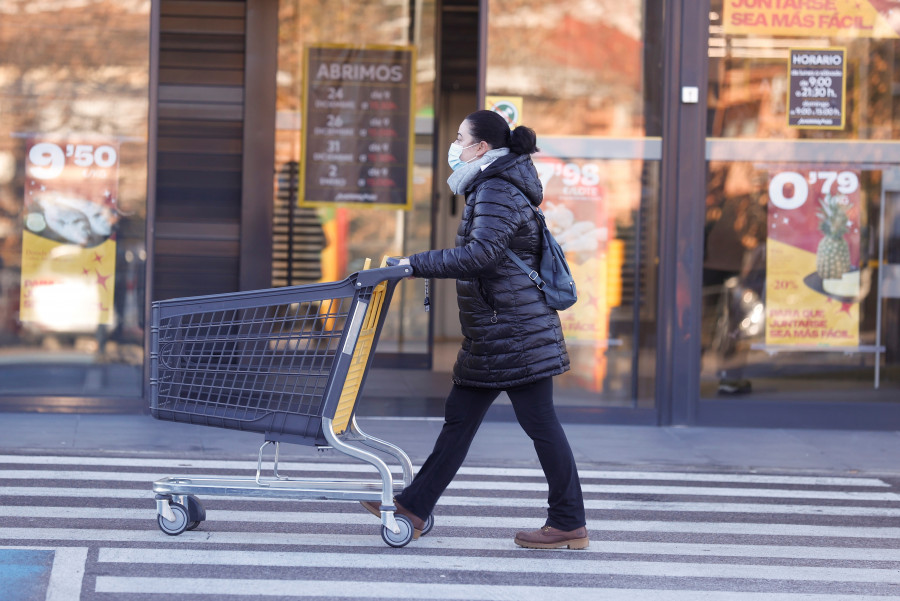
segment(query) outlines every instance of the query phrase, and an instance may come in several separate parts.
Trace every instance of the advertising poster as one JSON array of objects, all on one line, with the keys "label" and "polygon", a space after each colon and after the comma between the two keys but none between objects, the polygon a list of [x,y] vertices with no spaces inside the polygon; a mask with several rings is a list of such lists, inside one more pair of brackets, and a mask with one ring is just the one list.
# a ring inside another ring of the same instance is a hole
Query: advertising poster
[{"label": "advertising poster", "polygon": [[766,344],[834,347],[859,345],[860,247],[860,223],[861,201],[858,171],[805,170],[773,172],[770,177],[769,186],[766,291]]},{"label": "advertising poster", "polygon": [[900,3],[893,0],[819,0],[812,1],[790,0],[723,0],[723,25],[725,34],[800,37],[850,37],[893,38],[900,37],[900,18],[895,15]]},{"label": "advertising poster", "polygon": [[116,251],[115,229],[118,174],[118,142],[114,140],[56,140],[33,138],[26,142],[26,176],[24,193],[20,320],[51,331],[91,331],[101,324],[111,325],[114,320],[114,295]]},{"label": "advertising poster", "polygon": [[306,47],[304,60],[303,136],[300,179],[300,205],[305,206],[324,206],[343,204],[407,209],[411,207],[414,128],[413,105],[415,50],[412,46],[362,46],[327,44]]},{"label": "advertising poster", "polygon": [[601,179],[600,162],[583,159],[563,159],[540,154],[534,161],[544,189],[544,200],[541,206],[551,231],[565,252],[577,286],[578,300],[573,307],[559,313],[567,343],[572,367],[572,377],[579,380],[580,385],[594,391],[601,391],[607,370],[606,352],[608,343],[610,308],[618,303],[614,290],[608,285],[612,275],[619,276],[622,257],[620,252],[610,252],[609,226],[606,195]]},{"label": "advertising poster", "polygon": [[505,118],[511,130],[523,123],[523,98],[518,96],[486,96],[485,103],[485,109],[496,112]]},{"label": "advertising poster", "polygon": [[830,48],[826,49],[789,49],[788,126],[807,129],[843,129],[845,122],[846,75],[845,50],[841,48]]}]

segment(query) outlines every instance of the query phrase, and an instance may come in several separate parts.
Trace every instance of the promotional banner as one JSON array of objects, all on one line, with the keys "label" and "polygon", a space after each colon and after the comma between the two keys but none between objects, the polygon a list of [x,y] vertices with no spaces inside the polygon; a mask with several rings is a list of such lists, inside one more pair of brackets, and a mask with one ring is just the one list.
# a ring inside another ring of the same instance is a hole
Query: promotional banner
[{"label": "promotional banner", "polygon": [[771,173],[769,184],[768,231],[766,258],[766,345],[859,346],[860,250],[860,221],[861,203],[858,171],[806,170]]},{"label": "promotional banner", "polygon": [[900,37],[900,19],[894,15],[900,4],[893,0],[723,0],[723,26],[725,34],[800,37],[857,37],[890,38]]},{"label": "promotional banner", "polygon": [[24,194],[20,320],[48,330],[66,332],[94,330],[99,324],[112,325],[115,315],[113,306],[116,262],[115,224],[117,219],[116,205],[118,176],[118,142],[114,140],[53,140],[32,138],[26,144],[26,176]]},{"label": "promotional banner", "polygon": [[577,287],[578,301],[573,307],[559,313],[567,343],[572,367],[572,376],[585,388],[594,391],[601,391],[607,370],[606,352],[608,345],[610,308],[619,304],[621,293],[620,273],[623,254],[620,241],[610,241],[607,199],[601,180],[601,166],[598,161],[550,157],[543,153],[534,161],[544,189],[544,201],[541,206],[551,231],[564,250]]}]

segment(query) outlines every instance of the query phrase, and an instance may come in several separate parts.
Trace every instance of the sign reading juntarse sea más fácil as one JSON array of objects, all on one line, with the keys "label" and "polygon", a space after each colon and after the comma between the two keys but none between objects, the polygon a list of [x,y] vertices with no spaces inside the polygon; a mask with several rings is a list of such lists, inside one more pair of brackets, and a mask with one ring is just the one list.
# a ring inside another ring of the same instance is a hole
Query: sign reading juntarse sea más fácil
[{"label": "sign reading juntarse sea m\u00e1s f\u00e1cil", "polygon": [[409,208],[411,200],[413,130],[414,48],[410,46],[381,46],[313,45],[305,48],[301,185],[301,205],[314,206],[347,204]]}]

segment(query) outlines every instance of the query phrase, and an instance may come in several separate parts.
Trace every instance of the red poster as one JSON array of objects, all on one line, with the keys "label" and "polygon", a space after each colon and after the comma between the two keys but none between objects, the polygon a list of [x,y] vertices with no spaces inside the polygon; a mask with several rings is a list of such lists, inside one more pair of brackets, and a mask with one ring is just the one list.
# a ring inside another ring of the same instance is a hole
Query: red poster
[{"label": "red poster", "polygon": [[771,175],[769,186],[766,294],[766,345],[858,346],[859,342],[860,250],[860,219],[861,203],[858,171],[811,170],[775,172]]}]

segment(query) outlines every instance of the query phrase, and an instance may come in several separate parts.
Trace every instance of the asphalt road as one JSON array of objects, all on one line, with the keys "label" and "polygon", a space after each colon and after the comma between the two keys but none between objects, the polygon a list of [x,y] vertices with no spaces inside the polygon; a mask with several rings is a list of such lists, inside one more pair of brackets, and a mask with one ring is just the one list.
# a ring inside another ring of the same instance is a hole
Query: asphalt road
[{"label": "asphalt road", "polygon": [[[379,522],[354,502],[201,496],[208,517],[197,529],[172,537],[159,530],[151,485],[158,478],[177,475],[255,476],[256,463],[227,456],[194,458],[189,453],[62,452],[23,453],[7,450],[0,458],[0,600],[107,601],[168,599],[395,599],[555,601],[651,600],[670,601],[779,601],[900,599],[900,479],[895,473],[854,475],[817,470],[737,470],[712,467],[580,464],[591,543],[586,551],[544,551],[520,549],[512,541],[516,530],[542,526],[546,503],[546,485],[538,468],[486,462],[467,464],[437,507],[433,532],[400,549],[388,547],[381,539]],[[282,476],[344,479],[370,478],[369,468],[331,455],[283,463]]]}]

